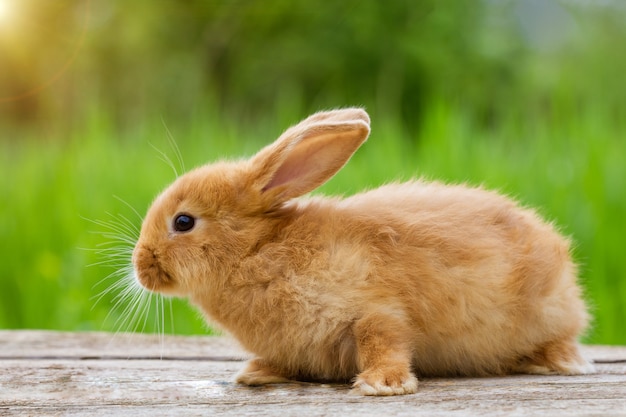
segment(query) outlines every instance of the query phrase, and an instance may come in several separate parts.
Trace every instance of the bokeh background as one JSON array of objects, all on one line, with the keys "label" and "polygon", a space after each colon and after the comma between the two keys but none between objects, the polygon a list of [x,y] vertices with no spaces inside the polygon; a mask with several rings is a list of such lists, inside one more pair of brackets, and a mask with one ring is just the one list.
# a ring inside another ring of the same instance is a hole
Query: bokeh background
[{"label": "bokeh background", "polygon": [[124,299],[121,268],[128,264],[128,252],[141,217],[156,194],[176,176],[170,164],[179,171],[213,160],[251,155],[292,123],[319,109],[364,105],[372,117],[372,138],[321,192],[345,195],[386,182],[415,176],[494,187],[536,208],[576,242],[574,254],[596,320],[585,341],[626,345],[626,239],[626,2],[619,0],[345,0],[339,1],[227,0],[0,0],[0,328],[161,331],[187,334],[211,332],[185,301],[145,299],[133,302]]}]

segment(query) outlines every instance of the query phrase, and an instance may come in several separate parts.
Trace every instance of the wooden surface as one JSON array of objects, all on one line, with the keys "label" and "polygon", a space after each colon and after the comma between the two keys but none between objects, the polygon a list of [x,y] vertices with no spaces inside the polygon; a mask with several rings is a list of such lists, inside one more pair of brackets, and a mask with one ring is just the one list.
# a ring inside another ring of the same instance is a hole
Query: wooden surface
[{"label": "wooden surface", "polygon": [[626,347],[585,347],[585,354],[596,361],[597,374],[571,377],[522,375],[490,378],[421,379],[418,394],[406,396],[376,398],[351,395],[347,385],[297,383],[255,388],[242,387],[232,383],[233,376],[242,366],[246,355],[229,339],[221,337],[164,337],[141,335],[115,335],[104,333],[72,333],[29,331],[0,331],[0,415],[40,416],[69,415],[93,416],[224,415],[337,416],[341,415],[454,416],[626,416]]}]

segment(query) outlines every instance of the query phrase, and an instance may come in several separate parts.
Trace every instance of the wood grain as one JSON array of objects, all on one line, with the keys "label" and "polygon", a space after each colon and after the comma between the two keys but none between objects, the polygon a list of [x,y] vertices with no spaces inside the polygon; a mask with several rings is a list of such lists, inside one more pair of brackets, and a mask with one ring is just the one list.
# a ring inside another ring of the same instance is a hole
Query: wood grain
[{"label": "wood grain", "polygon": [[320,416],[324,415],[471,416],[585,416],[589,415],[626,416],[626,347],[586,346],[585,355],[598,361],[596,374],[570,377],[521,375],[492,378],[444,378],[422,379],[418,393],[414,395],[382,398],[361,397],[350,394],[348,385],[297,383],[255,388],[243,387],[232,383],[233,377],[248,356],[230,339],[223,337],[192,337],[91,333],[74,333],[31,331],[0,331],[0,415],[53,415],[109,416],[120,415],[154,416],[167,415],[241,415]]}]

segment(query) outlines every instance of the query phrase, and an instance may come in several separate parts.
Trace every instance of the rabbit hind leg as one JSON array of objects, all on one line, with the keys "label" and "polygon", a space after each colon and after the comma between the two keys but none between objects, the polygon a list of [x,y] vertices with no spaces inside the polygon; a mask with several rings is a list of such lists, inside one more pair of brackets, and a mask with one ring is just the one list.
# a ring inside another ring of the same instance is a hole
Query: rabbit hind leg
[{"label": "rabbit hind leg", "polygon": [[595,371],[594,366],[581,355],[578,344],[574,341],[560,341],[547,343],[536,350],[530,355],[523,358],[518,364],[514,371],[519,373],[549,375],[579,375],[592,373]]}]

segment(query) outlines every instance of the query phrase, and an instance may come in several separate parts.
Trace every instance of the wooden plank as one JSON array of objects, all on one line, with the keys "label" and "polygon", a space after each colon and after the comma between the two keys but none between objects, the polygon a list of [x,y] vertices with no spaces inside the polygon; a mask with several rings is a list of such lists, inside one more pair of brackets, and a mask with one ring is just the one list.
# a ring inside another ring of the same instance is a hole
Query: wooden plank
[{"label": "wooden plank", "polygon": [[69,333],[26,331],[0,331],[0,365],[3,370],[0,376],[0,415],[77,415],[92,416],[133,415],[144,416],[173,415],[277,415],[286,416],[319,415],[477,416],[482,415],[507,416],[546,415],[572,416],[593,415],[626,416],[626,348],[586,346],[585,353],[590,357],[607,362],[598,364],[598,374],[569,377],[520,375],[495,378],[434,378],[421,380],[419,393],[408,396],[376,398],[351,395],[346,385],[296,383],[256,388],[243,387],[232,383],[233,376],[242,367],[241,358],[247,356],[230,340],[223,337],[165,337],[162,341],[158,336],[140,335],[114,335],[103,333]]},{"label": "wooden plank", "polygon": [[249,355],[241,349],[235,341],[226,337],[188,336],[159,336],[146,334],[91,332],[86,333],[74,332],[34,331],[27,330],[13,331],[0,331],[0,357],[41,357],[45,356],[86,358],[93,357],[145,357],[150,358],[173,357],[187,358],[200,357],[233,357],[239,359],[247,358]]}]

